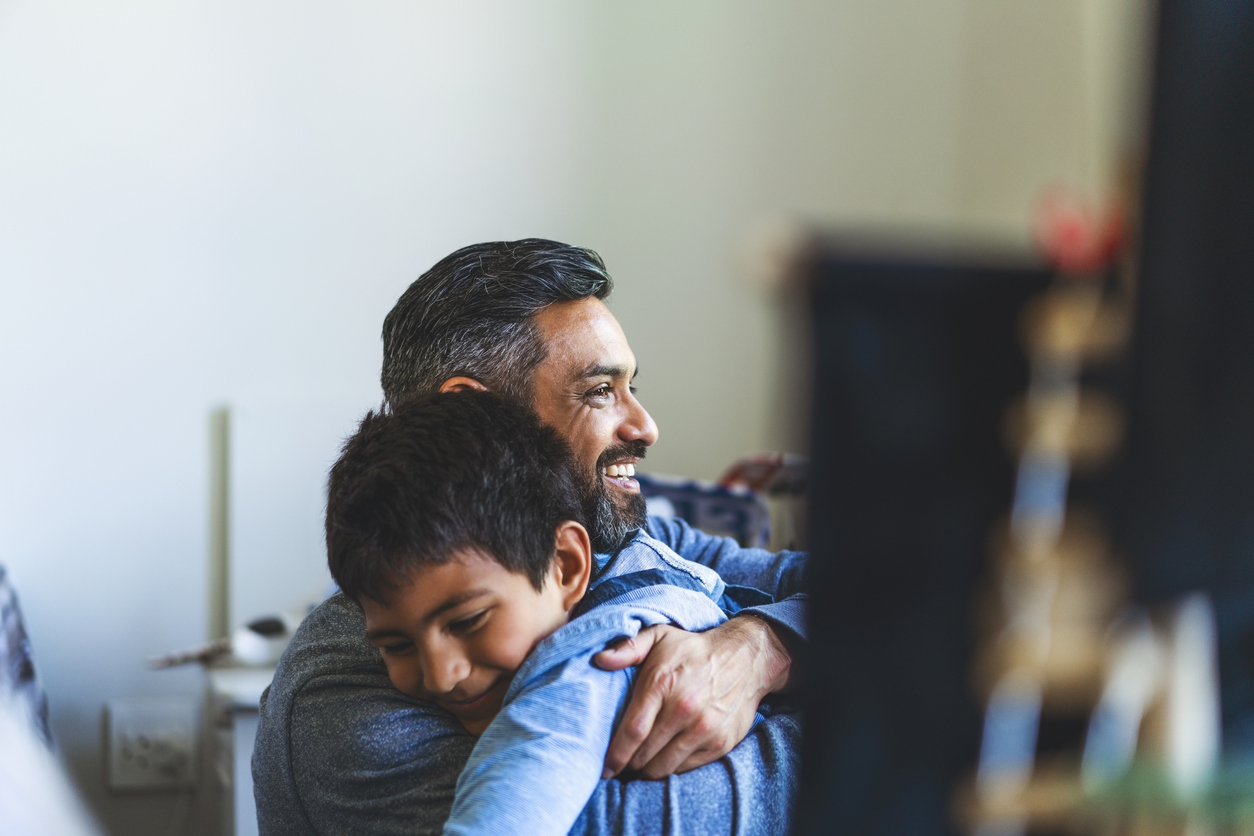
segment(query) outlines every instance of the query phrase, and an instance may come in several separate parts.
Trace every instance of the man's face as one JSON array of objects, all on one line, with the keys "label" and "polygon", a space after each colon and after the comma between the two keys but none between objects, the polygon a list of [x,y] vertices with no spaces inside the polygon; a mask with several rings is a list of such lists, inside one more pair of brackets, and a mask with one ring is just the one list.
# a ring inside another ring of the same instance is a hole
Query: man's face
[{"label": "man's face", "polygon": [[579,471],[585,511],[594,549],[602,553],[617,548],[629,531],[645,524],[645,504],[634,476],[634,467],[658,437],[658,428],[635,396],[631,384],[637,365],[620,325],[601,301],[590,297],[581,300],[551,304],[533,319],[547,347],[547,355],[533,376],[533,405],[541,420],[561,433],[574,452]]},{"label": "man's face", "polygon": [[500,710],[505,693],[515,673],[536,644],[566,622],[567,613],[557,579],[547,578],[543,590],[537,591],[525,575],[511,572],[489,557],[467,549],[450,562],[419,568],[402,588],[393,592],[385,603],[363,598],[368,640],[379,649],[393,685],[404,694],[436,703],[451,712],[471,734],[480,734]]}]

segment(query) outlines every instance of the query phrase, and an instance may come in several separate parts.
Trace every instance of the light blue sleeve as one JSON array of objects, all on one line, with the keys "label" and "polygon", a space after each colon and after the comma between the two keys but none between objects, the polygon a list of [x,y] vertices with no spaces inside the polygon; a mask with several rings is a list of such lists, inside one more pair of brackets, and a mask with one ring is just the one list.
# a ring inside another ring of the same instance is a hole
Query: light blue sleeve
[{"label": "light blue sleeve", "polygon": [[561,836],[570,830],[599,784],[610,736],[630,690],[631,672],[605,672],[592,666],[590,658],[616,636],[634,636],[642,626],[667,620],[658,614],[633,607],[605,607],[573,621],[540,643],[511,682],[502,710],[479,739],[458,781],[452,812],[443,832],[447,835],[526,833],[530,836]]}]

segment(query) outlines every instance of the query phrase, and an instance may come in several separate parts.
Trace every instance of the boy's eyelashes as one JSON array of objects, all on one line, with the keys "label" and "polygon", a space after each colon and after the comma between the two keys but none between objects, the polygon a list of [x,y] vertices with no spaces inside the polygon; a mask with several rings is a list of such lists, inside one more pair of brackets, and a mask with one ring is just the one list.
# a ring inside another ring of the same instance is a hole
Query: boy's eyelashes
[{"label": "boy's eyelashes", "polygon": [[483,610],[471,615],[449,623],[448,628],[451,632],[458,633],[463,633],[468,631],[479,625],[487,614],[487,610]]},{"label": "boy's eyelashes", "polygon": [[[471,631],[482,624],[490,610],[485,609],[468,616],[450,622],[445,626],[448,631],[457,634],[463,634]],[[416,646],[410,641],[396,641],[391,643],[381,644],[375,644],[383,654],[394,656],[406,654],[413,651]]]}]

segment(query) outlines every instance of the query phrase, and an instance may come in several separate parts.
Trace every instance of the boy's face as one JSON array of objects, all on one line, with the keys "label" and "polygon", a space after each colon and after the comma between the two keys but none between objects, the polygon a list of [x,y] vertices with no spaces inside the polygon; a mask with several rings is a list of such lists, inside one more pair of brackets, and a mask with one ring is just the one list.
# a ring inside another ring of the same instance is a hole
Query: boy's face
[{"label": "boy's face", "polygon": [[368,639],[379,648],[394,687],[406,694],[436,703],[453,713],[469,732],[480,735],[500,709],[511,679],[535,645],[566,622],[568,609],[556,560],[543,589],[537,592],[525,575],[514,573],[475,550],[467,549],[446,564],[423,566],[413,573],[407,585],[393,592],[386,604],[363,598],[361,602],[366,618]]}]

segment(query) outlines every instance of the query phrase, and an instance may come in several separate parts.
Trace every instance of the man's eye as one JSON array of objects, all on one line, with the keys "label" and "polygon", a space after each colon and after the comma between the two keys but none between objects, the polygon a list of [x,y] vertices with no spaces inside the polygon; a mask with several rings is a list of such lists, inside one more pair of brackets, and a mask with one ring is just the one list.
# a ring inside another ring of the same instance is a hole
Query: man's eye
[{"label": "man's eye", "polygon": [[381,645],[380,648],[381,652],[386,655],[393,656],[403,655],[411,651],[414,646],[411,642],[398,642],[393,644]]},{"label": "man's eye", "polygon": [[486,610],[463,619],[449,623],[448,628],[451,632],[458,633],[465,632],[473,629],[481,623],[486,614]]},{"label": "man's eye", "polygon": [[613,389],[610,385],[606,384],[596,388],[588,393],[587,396],[590,399],[595,399],[599,400],[608,398],[612,393]]}]

